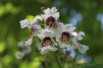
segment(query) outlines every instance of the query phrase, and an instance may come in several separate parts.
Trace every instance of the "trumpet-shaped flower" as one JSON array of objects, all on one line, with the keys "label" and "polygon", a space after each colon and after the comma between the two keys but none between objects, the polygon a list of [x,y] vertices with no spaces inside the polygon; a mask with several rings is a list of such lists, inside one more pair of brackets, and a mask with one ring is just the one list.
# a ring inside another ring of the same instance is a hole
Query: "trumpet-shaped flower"
[{"label": "trumpet-shaped flower", "polygon": [[39,33],[38,36],[41,40],[41,44],[38,45],[38,49],[42,52],[39,53],[43,54],[47,53],[49,51],[56,51],[58,49],[54,46],[57,46],[57,44],[52,38],[55,36],[53,31],[47,28],[48,29],[43,29],[40,31],[40,35]]},{"label": "trumpet-shaped flower", "polygon": [[59,33],[56,39],[56,40],[65,44],[68,44],[72,35],[72,33],[75,29],[75,27],[74,27],[70,24],[66,24],[68,25],[63,25],[60,35]]},{"label": "trumpet-shaped flower", "polygon": [[38,24],[38,20],[34,22],[30,23],[29,20],[25,19],[20,21],[20,25],[22,29],[26,27],[30,29],[32,32],[33,33],[35,33],[35,37],[38,33],[39,35],[39,30],[41,30],[41,28]]},{"label": "trumpet-shaped flower", "polygon": [[39,49],[41,54],[43,55],[49,51],[56,51],[58,49],[54,46],[58,45],[54,42],[54,40],[47,36],[45,37],[40,41],[42,41],[40,45],[38,45],[38,49]]},{"label": "trumpet-shaped flower", "polygon": [[54,7],[50,8],[52,9],[48,8],[43,11],[45,13],[41,15],[45,22],[44,23],[45,27],[50,28],[55,28],[57,25],[57,21],[59,17],[59,12],[56,11],[58,10]]}]

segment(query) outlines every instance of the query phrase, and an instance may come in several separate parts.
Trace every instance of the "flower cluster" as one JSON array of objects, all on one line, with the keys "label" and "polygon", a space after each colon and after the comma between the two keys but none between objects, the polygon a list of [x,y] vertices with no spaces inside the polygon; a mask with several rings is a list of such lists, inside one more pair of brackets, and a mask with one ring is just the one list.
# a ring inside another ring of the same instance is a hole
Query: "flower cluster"
[{"label": "flower cluster", "polygon": [[[20,54],[19,52],[20,57],[21,56],[23,57],[24,55],[29,53],[31,50],[30,46],[32,43],[33,37],[36,36],[42,41],[37,45],[38,49],[42,55],[46,55],[45,54],[49,52],[47,51],[55,51],[59,50],[59,47],[62,51],[63,57],[66,57],[68,60],[68,58],[70,59],[74,59],[76,55],[76,51],[74,50],[78,50],[81,54],[86,53],[86,52],[89,48],[88,46],[80,44],[80,42],[83,38],[85,36],[84,32],[81,31],[77,33],[75,30],[76,28],[71,24],[63,24],[62,22],[58,21],[60,16],[59,13],[55,7],[50,8],[52,9],[48,8],[44,10],[43,9],[43,14],[41,14],[39,18],[36,18],[36,20],[30,23],[29,20],[25,19],[20,21],[20,25],[22,29],[26,27],[30,29],[31,31],[30,35],[27,41],[23,42],[21,42],[20,41],[19,46],[23,48],[23,52],[22,50],[21,55]],[[39,22],[40,24],[42,20],[44,27],[44,28],[39,25]]]}]

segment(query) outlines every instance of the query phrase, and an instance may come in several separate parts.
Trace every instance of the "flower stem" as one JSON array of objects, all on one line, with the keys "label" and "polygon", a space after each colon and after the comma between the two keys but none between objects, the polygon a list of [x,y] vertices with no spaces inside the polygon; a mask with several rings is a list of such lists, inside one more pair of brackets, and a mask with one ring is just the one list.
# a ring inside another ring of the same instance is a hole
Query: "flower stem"
[{"label": "flower stem", "polygon": [[59,62],[56,52],[55,53],[56,61],[57,61],[59,68],[62,68]]}]

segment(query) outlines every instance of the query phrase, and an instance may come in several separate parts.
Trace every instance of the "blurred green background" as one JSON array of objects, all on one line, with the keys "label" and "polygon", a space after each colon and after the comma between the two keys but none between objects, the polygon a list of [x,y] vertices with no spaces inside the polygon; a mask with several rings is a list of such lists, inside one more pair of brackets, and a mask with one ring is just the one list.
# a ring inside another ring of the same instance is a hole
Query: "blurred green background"
[{"label": "blurred green background", "polygon": [[[41,7],[48,8],[48,7],[50,8],[53,6],[57,7],[57,8],[60,13],[60,21],[64,22],[65,23],[71,23],[75,26],[77,27],[77,31],[84,31],[86,35],[81,43],[88,45],[90,48],[86,54],[92,58],[92,62],[89,64],[84,65],[83,68],[103,68],[103,0],[0,0],[0,68],[43,68],[44,63],[39,60],[41,60],[45,59],[39,53],[33,45],[35,45],[38,43],[38,39],[35,38],[32,45],[32,52],[28,55],[27,55],[22,59],[20,60],[15,57],[16,52],[20,50],[17,44],[18,42],[22,40],[25,41],[28,37],[29,31],[26,29],[21,30],[19,21],[22,20],[26,18],[30,19],[30,20],[34,18],[36,15],[41,14],[43,13],[41,9]],[[47,61],[47,66],[45,68],[59,68],[57,63],[54,58],[51,58],[51,66]],[[68,68],[68,63],[70,62],[63,62],[61,61],[62,68]],[[78,68],[80,67],[75,67]]]}]

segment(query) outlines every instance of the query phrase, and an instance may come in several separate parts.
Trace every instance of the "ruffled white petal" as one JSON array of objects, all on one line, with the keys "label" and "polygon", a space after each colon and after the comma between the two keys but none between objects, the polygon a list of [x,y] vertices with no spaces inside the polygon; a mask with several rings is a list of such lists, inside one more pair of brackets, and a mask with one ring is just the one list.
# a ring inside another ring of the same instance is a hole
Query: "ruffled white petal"
[{"label": "ruffled white petal", "polygon": [[58,13],[56,7],[55,7],[50,8],[52,9],[48,8],[43,11],[45,13],[40,16],[45,20],[49,17],[51,16],[54,17],[57,21],[60,15],[59,16],[59,11]]},{"label": "ruffled white petal", "polygon": [[63,32],[65,32],[65,31],[70,33],[71,35],[74,30],[75,30],[75,26],[74,28],[72,24],[65,24],[67,25],[63,25]]},{"label": "ruffled white petal", "polygon": [[30,28],[30,22],[26,19],[20,21],[20,25],[22,29],[26,27]]},{"label": "ruffled white petal", "polygon": [[54,17],[57,21],[60,16],[58,11],[57,13],[56,13],[50,16]]},{"label": "ruffled white petal", "polygon": [[49,51],[56,51],[57,49],[57,48],[49,46],[47,46],[42,48],[41,47],[41,52],[40,52],[42,55],[47,53]]},{"label": "ruffled white petal", "polygon": [[52,38],[53,36],[54,38],[54,31],[51,30],[47,28],[48,29],[44,29],[40,30],[40,34],[36,35],[41,39],[42,39],[47,36]]},{"label": "ruffled white petal", "polygon": [[67,24],[63,26],[63,28],[65,31],[69,31],[67,30],[72,28],[72,24]]},{"label": "ruffled white petal", "polygon": [[39,25],[35,25],[32,27],[36,30],[34,32],[34,36],[38,36],[36,35],[40,34],[41,27]]},{"label": "ruffled white petal", "polygon": [[84,32],[79,32],[77,38],[78,40],[82,40],[83,38],[83,36],[85,36]]},{"label": "ruffled white petal", "polygon": [[42,11],[46,14],[50,14],[51,12],[50,8],[48,8]]},{"label": "ruffled white petal", "polygon": [[51,14],[55,14],[57,11],[56,7],[52,7],[51,10]]},{"label": "ruffled white petal", "polygon": [[57,24],[57,26],[58,27],[49,29],[52,30],[54,33],[54,37],[56,37],[56,41],[59,40],[60,37],[62,32],[63,32],[62,27],[63,29],[63,23],[59,22],[55,24]]},{"label": "ruffled white petal", "polygon": [[39,32],[41,29],[40,25],[38,25],[38,21],[34,21],[31,23],[26,19],[20,21],[21,28],[29,27],[27,28],[32,29],[34,29],[34,34],[36,35],[34,35],[35,37],[38,33],[39,35]]},{"label": "ruffled white petal", "polygon": [[46,22],[46,19],[50,16],[52,15],[48,14],[41,15],[41,16]]}]

